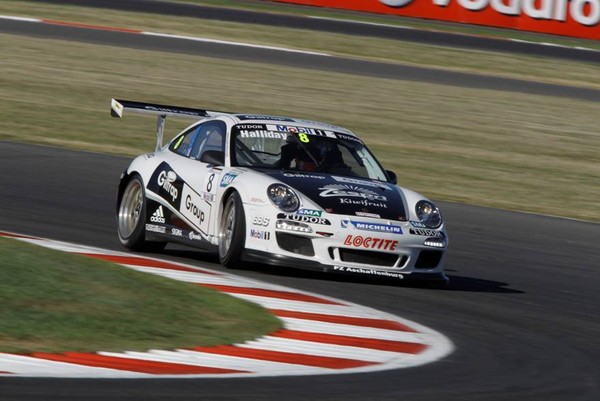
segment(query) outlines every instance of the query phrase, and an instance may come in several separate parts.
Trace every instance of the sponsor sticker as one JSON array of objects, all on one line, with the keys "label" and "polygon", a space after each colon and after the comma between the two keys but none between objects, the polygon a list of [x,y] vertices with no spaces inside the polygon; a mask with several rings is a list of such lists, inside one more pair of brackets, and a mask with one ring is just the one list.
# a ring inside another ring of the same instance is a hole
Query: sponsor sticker
[{"label": "sponsor sticker", "polygon": [[270,239],[270,235],[271,233],[267,231],[263,231],[254,229],[251,229],[250,232],[250,236],[253,238],[263,240],[268,240]]},{"label": "sponsor sticker", "polygon": [[211,205],[207,202],[198,194],[194,191],[187,184],[183,186],[182,197],[182,203],[180,209],[181,214],[191,221],[195,227],[199,228],[205,235],[208,231],[209,220]]},{"label": "sponsor sticker", "polygon": [[378,214],[366,212],[358,211],[355,212],[355,213],[357,216],[375,218],[380,218],[382,217]]},{"label": "sponsor sticker", "polygon": [[346,134],[336,132],[335,135],[338,138],[343,140],[347,140],[357,142],[362,144],[362,141],[358,138],[354,136]]},{"label": "sponsor sticker", "polygon": [[397,249],[398,241],[396,240],[385,239],[374,237],[367,237],[356,235],[348,235],[344,241],[344,245],[350,246],[358,248],[362,248],[393,251]]},{"label": "sponsor sticker", "polygon": [[334,266],[333,269],[340,272],[361,274],[372,275],[384,277],[388,277],[402,279],[405,277],[402,274],[398,273],[380,270],[352,267],[338,266]]},{"label": "sponsor sticker", "polygon": [[220,183],[220,187],[226,187],[232,183],[238,175],[238,174],[231,172],[227,172],[222,178]]},{"label": "sponsor sticker", "polygon": [[280,125],[267,125],[267,130],[282,132],[299,133],[304,133],[314,135],[314,130],[313,130],[309,128],[296,126]]},{"label": "sponsor sticker", "polygon": [[347,228],[368,231],[382,232],[396,234],[403,234],[401,227],[393,225],[385,224],[371,223],[351,220],[347,219],[343,219],[341,222],[341,228]]},{"label": "sponsor sticker", "polygon": [[183,235],[183,231],[181,229],[175,228],[171,228],[171,235],[179,237],[182,237]]},{"label": "sponsor sticker", "polygon": [[171,196],[173,203],[178,198],[179,194],[178,190],[174,184],[177,179],[177,175],[173,170],[168,171],[163,170],[159,174],[157,178],[157,182],[159,186]]},{"label": "sponsor sticker", "polygon": [[322,180],[326,178],[324,176],[307,174],[301,173],[284,173],[283,176],[290,178],[299,178],[314,179],[318,179]]},{"label": "sponsor sticker", "polygon": [[167,221],[166,220],[164,216],[163,207],[161,204],[152,215],[149,220],[154,223],[159,223],[163,224]]},{"label": "sponsor sticker", "polygon": [[359,199],[339,198],[340,204],[351,205],[370,207],[387,208],[387,204],[382,202],[373,202],[369,200],[365,199]]},{"label": "sponsor sticker", "polygon": [[440,231],[438,231],[430,229],[424,229],[412,228],[409,230],[410,234],[423,236],[434,237],[442,237],[445,235]]},{"label": "sponsor sticker", "polygon": [[238,129],[239,130],[265,130],[268,128],[263,124],[239,124],[234,127]]},{"label": "sponsor sticker", "polygon": [[237,115],[237,117],[241,120],[263,120],[280,121],[293,122],[294,120],[290,118],[285,117],[281,117],[266,115]]},{"label": "sponsor sticker", "polygon": [[166,230],[167,229],[163,226],[156,225],[152,224],[146,224],[145,227],[146,231],[150,232],[154,232],[162,234],[165,234]]},{"label": "sponsor sticker", "polygon": [[199,234],[192,231],[190,231],[188,237],[191,240],[203,240],[203,237]]},{"label": "sponsor sticker", "polygon": [[325,197],[329,197],[360,198],[372,201],[381,201],[386,202],[387,198],[372,190],[355,185],[341,184],[330,184],[318,189],[322,191],[318,196]]},{"label": "sponsor sticker", "polygon": [[286,139],[287,135],[286,133],[264,130],[240,130],[240,138],[265,138]]},{"label": "sponsor sticker", "polygon": [[293,221],[305,223],[316,224],[327,225],[331,225],[330,221],[324,218],[307,215],[289,214],[285,213],[281,213],[277,215],[277,219],[281,219]]},{"label": "sponsor sticker", "polygon": [[300,209],[296,211],[296,214],[301,215],[317,217],[321,217],[322,211],[318,210],[310,209]]},{"label": "sponsor sticker", "polygon": [[265,227],[269,225],[270,221],[270,220],[268,217],[256,216],[253,219],[253,225],[258,226],[263,226]]},{"label": "sponsor sticker", "polygon": [[423,223],[419,221],[410,221],[410,223],[413,227],[420,228],[426,228],[426,225]]},{"label": "sponsor sticker", "polygon": [[360,185],[378,188],[382,188],[383,187],[387,188],[384,183],[371,182],[371,181],[364,180],[347,177],[332,176],[333,179],[339,182],[343,182],[343,183]]}]

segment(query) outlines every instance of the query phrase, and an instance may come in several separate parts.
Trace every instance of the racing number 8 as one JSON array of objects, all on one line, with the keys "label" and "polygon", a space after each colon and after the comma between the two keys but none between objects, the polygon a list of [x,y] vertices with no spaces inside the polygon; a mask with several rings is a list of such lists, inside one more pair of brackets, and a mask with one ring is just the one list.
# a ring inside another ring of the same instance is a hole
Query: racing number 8
[{"label": "racing number 8", "polygon": [[213,185],[213,181],[215,177],[215,175],[214,173],[209,176],[208,181],[206,188],[207,192],[211,192]]},{"label": "racing number 8", "polygon": [[303,133],[299,133],[301,134],[298,134],[298,138],[299,138],[301,142],[306,143],[310,142],[309,141],[309,138],[307,134]]}]

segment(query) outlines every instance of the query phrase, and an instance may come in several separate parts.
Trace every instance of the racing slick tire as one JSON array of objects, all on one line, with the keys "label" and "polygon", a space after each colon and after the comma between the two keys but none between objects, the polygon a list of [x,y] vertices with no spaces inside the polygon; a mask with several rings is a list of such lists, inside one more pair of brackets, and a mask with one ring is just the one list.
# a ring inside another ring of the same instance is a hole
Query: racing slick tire
[{"label": "racing slick tire", "polygon": [[117,225],[118,236],[122,245],[131,250],[154,252],[162,250],[165,246],[167,242],[162,242],[146,241],[145,236],[146,204],[146,200],[145,191],[142,179],[139,175],[135,174],[130,179],[118,200]]},{"label": "racing slick tire", "polygon": [[219,244],[218,246],[220,263],[224,266],[230,268],[239,268],[241,260],[242,253],[245,246],[245,233],[246,229],[245,216],[242,202],[240,196],[237,192],[233,192],[228,198],[225,204],[219,227]]}]

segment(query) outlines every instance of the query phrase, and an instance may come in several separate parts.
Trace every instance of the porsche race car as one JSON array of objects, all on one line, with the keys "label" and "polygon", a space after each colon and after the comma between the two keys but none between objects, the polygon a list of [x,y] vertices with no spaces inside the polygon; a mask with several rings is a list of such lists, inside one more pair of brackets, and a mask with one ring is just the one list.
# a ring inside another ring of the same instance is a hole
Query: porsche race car
[{"label": "porsche race car", "polygon": [[[155,151],[138,156],[122,174],[118,185],[116,210],[118,238],[128,249],[160,251],[169,241],[218,252],[220,263],[227,267],[239,267],[248,262],[266,263],[271,265],[402,280],[420,279],[444,282],[448,280],[443,269],[448,240],[441,213],[434,203],[416,192],[397,186],[396,174],[384,169],[360,138],[347,129],[324,123],[295,118],[264,115],[231,113],[113,99],[111,103],[111,116],[122,117],[125,111],[148,113],[157,116],[157,143]],[[166,144],[162,144],[166,116],[190,118],[196,120]]]}]

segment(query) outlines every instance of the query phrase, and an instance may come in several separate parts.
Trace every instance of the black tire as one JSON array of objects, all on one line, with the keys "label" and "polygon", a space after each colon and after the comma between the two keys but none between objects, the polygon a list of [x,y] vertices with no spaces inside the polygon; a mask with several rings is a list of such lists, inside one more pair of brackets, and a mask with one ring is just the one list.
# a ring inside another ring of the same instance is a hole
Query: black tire
[{"label": "black tire", "polygon": [[237,192],[233,192],[228,198],[225,204],[219,227],[219,260],[222,265],[229,268],[239,268],[241,260],[242,253],[245,246],[245,234],[246,228],[245,219],[245,215],[242,202],[240,196]]},{"label": "black tire", "polygon": [[137,251],[146,251],[153,252],[162,250],[165,246],[167,242],[156,242],[146,241],[145,236],[146,206],[146,199],[143,181],[139,175],[134,174],[129,180],[124,190],[118,199],[117,218],[117,230],[119,239],[122,245],[129,249]]}]

